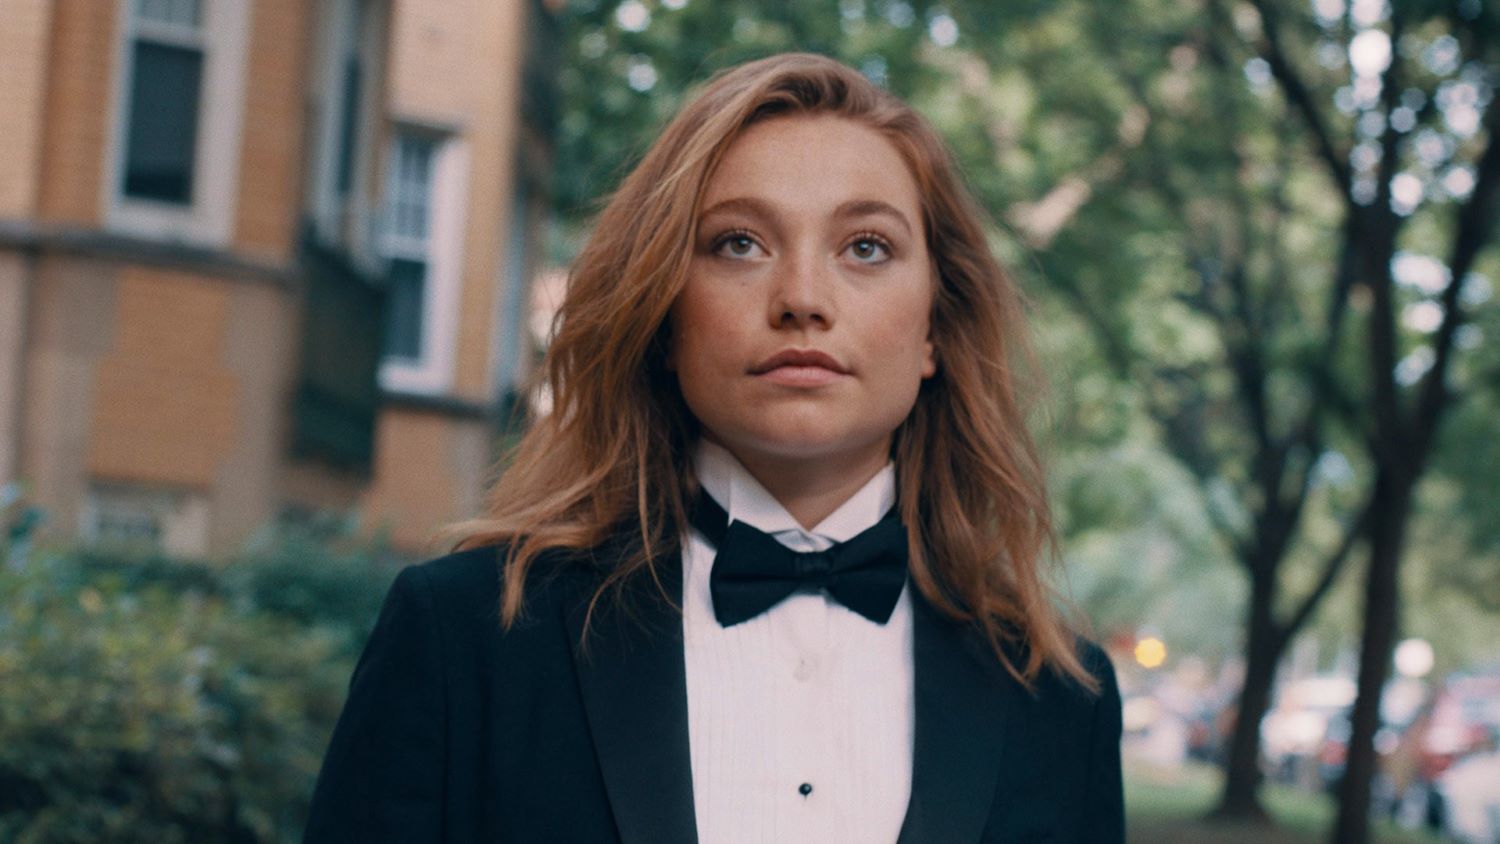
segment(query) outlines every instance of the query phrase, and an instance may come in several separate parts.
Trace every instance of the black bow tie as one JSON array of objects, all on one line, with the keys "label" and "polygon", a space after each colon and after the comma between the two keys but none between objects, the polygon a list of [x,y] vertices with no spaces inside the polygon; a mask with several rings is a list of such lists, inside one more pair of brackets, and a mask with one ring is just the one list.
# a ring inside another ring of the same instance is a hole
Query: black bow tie
[{"label": "black bow tie", "polygon": [[905,583],[908,552],[906,531],[893,508],[881,521],[847,541],[820,552],[796,552],[769,535],[740,521],[730,523],[727,512],[705,491],[701,491],[690,521],[717,550],[711,571],[710,584],[715,615],[721,626],[727,627],[744,622],[764,612],[802,588],[825,589],[838,603],[881,625],[889,620]]}]

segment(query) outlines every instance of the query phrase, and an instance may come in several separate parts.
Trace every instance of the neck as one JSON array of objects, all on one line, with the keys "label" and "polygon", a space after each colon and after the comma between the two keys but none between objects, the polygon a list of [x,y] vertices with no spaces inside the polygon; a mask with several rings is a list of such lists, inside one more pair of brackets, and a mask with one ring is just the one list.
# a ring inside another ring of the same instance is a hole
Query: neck
[{"label": "neck", "polygon": [[808,458],[744,453],[720,442],[744,467],[787,511],[805,529],[810,530],[823,521],[856,493],[888,463],[888,442],[861,454]]}]

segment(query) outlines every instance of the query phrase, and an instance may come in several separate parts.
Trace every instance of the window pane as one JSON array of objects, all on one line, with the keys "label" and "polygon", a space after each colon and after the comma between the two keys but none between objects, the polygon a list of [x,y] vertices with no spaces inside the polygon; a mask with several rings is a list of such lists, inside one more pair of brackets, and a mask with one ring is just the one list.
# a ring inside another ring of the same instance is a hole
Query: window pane
[{"label": "window pane", "polygon": [[396,259],[391,262],[388,278],[387,323],[385,350],[387,355],[411,359],[421,359],[423,305],[426,267],[425,262],[406,259]]},{"label": "window pane", "polygon": [[201,19],[201,0],[136,0],[136,15],[139,20],[197,28]]},{"label": "window pane", "polygon": [[337,168],[336,189],[339,196],[347,196],[352,186],[356,148],[357,131],[359,126],[359,107],[362,75],[360,63],[357,57],[352,57],[346,62],[342,87],[342,99],[340,105],[340,142]]},{"label": "window pane", "polygon": [[131,87],[124,181],[124,191],[127,196],[184,204],[191,204],[193,168],[196,146],[199,100],[203,55],[200,50],[137,41],[134,46],[134,74]]},{"label": "window pane", "polygon": [[430,139],[401,135],[396,141],[391,167],[390,194],[388,200],[391,234],[408,243],[425,241],[428,233],[429,202],[432,161],[436,142]]},{"label": "window pane", "polygon": [[141,547],[160,550],[165,531],[164,516],[170,511],[172,503],[169,497],[157,491],[134,488],[107,487],[94,489],[90,497],[92,522],[86,529],[92,541],[105,545]]}]

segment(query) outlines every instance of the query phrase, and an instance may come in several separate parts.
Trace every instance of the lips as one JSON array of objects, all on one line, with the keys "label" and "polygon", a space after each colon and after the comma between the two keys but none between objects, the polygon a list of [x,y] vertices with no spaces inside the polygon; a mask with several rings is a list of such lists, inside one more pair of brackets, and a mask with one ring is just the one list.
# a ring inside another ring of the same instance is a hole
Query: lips
[{"label": "lips", "polygon": [[850,370],[829,354],[815,350],[788,349],[777,353],[752,367],[750,373],[756,375],[763,375],[784,367],[803,368],[818,368],[842,375],[849,374]]}]

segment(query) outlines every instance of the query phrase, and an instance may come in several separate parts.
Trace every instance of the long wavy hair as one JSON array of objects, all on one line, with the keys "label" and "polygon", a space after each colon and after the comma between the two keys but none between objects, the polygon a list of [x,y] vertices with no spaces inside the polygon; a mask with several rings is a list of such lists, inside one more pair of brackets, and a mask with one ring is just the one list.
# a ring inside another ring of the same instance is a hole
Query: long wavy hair
[{"label": "long wavy hair", "polygon": [[539,377],[554,399],[551,412],[536,419],[507,459],[489,494],[485,516],[445,528],[454,550],[505,544],[501,620],[509,626],[521,615],[528,571],[547,549],[586,549],[627,538],[593,597],[589,612],[613,589],[644,575],[665,595],[657,560],[679,551],[687,528],[686,503],[697,490],[690,454],[699,429],[664,361],[669,309],[685,284],[704,187],[730,144],[750,124],[788,114],[836,115],[871,127],[889,140],[905,159],[920,191],[925,234],[937,282],[929,323],[939,372],[922,383],[914,408],[892,437],[902,520],[909,530],[911,576],[924,597],[943,614],[979,627],[1008,671],[1027,686],[1045,665],[1094,688],[1044,575],[1058,558],[1041,467],[1017,384],[1030,358],[1019,292],[987,246],[982,214],[963,186],[942,140],[916,111],[851,68],[823,56],[793,52],[750,62],[719,73],[677,114],[603,208],[586,245],[575,261]]}]

